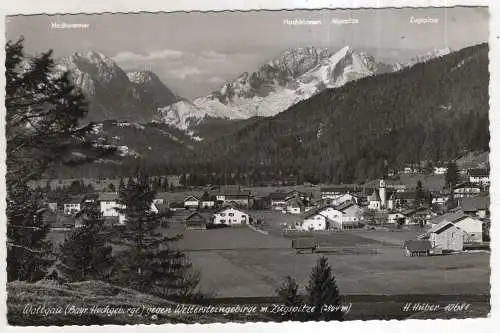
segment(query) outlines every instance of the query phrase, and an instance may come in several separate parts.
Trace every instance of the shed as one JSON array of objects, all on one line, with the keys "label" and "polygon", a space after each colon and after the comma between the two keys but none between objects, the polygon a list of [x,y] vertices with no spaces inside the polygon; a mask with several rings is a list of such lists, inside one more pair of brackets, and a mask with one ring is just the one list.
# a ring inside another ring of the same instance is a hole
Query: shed
[{"label": "shed", "polygon": [[458,227],[452,222],[446,220],[433,227],[428,231],[429,235],[429,239],[433,247],[442,249],[444,251],[462,251],[464,242],[464,231]]},{"label": "shed", "polygon": [[403,244],[403,249],[406,256],[428,256],[432,248],[431,242],[427,240],[406,240]]},{"label": "shed", "polygon": [[188,229],[192,229],[202,230],[206,229],[207,221],[207,220],[204,216],[197,212],[194,212],[186,217],[184,221],[187,230]]}]

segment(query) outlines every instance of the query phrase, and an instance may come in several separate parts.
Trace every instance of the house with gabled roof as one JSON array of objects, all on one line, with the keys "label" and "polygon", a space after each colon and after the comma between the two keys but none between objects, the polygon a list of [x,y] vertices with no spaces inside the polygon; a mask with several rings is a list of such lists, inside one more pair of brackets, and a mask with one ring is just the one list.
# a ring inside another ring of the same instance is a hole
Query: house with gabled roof
[{"label": "house with gabled roof", "polygon": [[63,200],[62,205],[63,203],[63,211],[65,215],[73,215],[77,213],[81,210],[82,205],[84,202],[84,195],[73,195]]},{"label": "house with gabled roof", "polygon": [[395,209],[407,206],[410,206],[414,204],[416,200],[416,193],[414,192],[393,192],[389,198],[388,203],[388,208],[391,209]]},{"label": "house with gabled roof", "polygon": [[477,169],[472,169],[468,170],[469,182],[476,184],[485,185],[489,185],[490,183],[490,171],[489,169],[485,169],[475,168]]},{"label": "house with gabled roof", "polygon": [[186,229],[197,230],[202,230],[206,229],[208,221],[208,220],[205,216],[198,212],[194,212],[190,214],[184,219],[184,222]]},{"label": "house with gabled roof", "polygon": [[477,196],[479,197],[461,198],[458,201],[458,206],[464,213],[477,216],[480,218],[485,218],[489,216],[490,212],[490,196]]},{"label": "house with gabled roof", "polygon": [[464,231],[452,222],[445,220],[434,226],[428,231],[429,236],[429,240],[432,246],[436,248],[442,249],[444,251],[462,251],[464,244]]},{"label": "house with gabled roof", "polygon": [[117,192],[99,192],[97,200],[99,204],[100,210],[102,215],[105,219],[111,217],[118,218],[118,224],[125,224],[125,215],[119,210],[125,208],[124,206],[118,203],[119,196]]},{"label": "house with gabled roof", "polygon": [[320,190],[322,199],[334,199],[337,197],[347,193],[359,192],[363,190],[363,187],[355,184],[341,184],[339,185],[333,185],[326,187],[322,187]]},{"label": "house with gabled roof", "polygon": [[357,227],[362,220],[363,222],[363,209],[357,205],[351,202],[347,202],[343,204],[335,207],[329,206],[325,206],[312,209],[302,215],[303,220],[301,226],[302,230],[314,230],[337,229],[347,229]]},{"label": "house with gabled roof", "polygon": [[212,195],[210,195],[206,190],[201,197],[200,200],[200,208],[205,209],[210,209],[215,207],[216,203],[216,197]]},{"label": "house with gabled roof", "polygon": [[281,211],[282,210],[286,207],[286,203],[287,193],[280,191],[276,191],[278,192],[273,192],[268,195],[267,198],[269,201],[272,209]]},{"label": "house with gabled roof", "polygon": [[453,197],[456,198],[462,198],[478,196],[481,194],[481,187],[480,185],[469,182],[465,182],[455,186],[452,191],[453,193]]},{"label": "house with gabled roof", "polygon": [[[436,217],[431,220],[434,229],[435,225],[440,225],[446,222],[452,223],[459,228],[464,232],[463,237],[463,243],[481,243],[483,238],[483,221],[476,217],[466,214],[460,209]],[[427,232],[430,233],[432,228]]]},{"label": "house with gabled roof", "polygon": [[197,209],[200,205],[200,200],[196,197],[193,195],[189,195],[184,198],[184,207],[189,209],[190,208]]},{"label": "house with gabled roof", "polygon": [[286,212],[290,214],[294,214],[296,215],[305,212],[306,205],[303,202],[300,198],[293,198],[289,200],[287,200],[286,207]]},{"label": "house with gabled roof", "polygon": [[224,186],[220,188],[218,192],[216,193],[216,197],[217,201],[221,202],[222,206],[229,206],[229,205],[233,206],[243,207],[247,208],[251,206],[251,192],[247,190],[242,190],[240,186],[236,185],[227,185],[229,186]]},{"label": "house with gabled roof", "polygon": [[406,240],[405,242],[404,240],[402,247],[404,252],[406,256],[427,256],[429,255],[432,248],[432,243],[428,240]]},{"label": "house with gabled roof", "polygon": [[367,199],[368,201],[368,208],[371,209],[376,210],[380,210],[382,207],[382,201],[377,190],[374,190],[370,196],[369,195]]},{"label": "house with gabled roof", "polygon": [[249,214],[242,210],[231,207],[225,207],[227,208],[222,208],[215,212],[212,217],[212,223],[216,225],[237,225],[248,224],[251,222],[251,218]]}]

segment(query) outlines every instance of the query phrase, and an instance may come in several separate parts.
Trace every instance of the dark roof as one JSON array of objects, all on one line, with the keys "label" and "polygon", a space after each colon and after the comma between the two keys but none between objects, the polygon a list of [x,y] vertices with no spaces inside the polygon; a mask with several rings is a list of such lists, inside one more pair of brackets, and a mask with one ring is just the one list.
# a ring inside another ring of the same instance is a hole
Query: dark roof
[{"label": "dark roof", "polygon": [[347,184],[343,185],[333,185],[326,187],[321,188],[320,191],[323,192],[341,192],[358,191],[362,189],[362,187],[358,185],[354,184]]},{"label": "dark roof", "polygon": [[468,172],[469,176],[480,177],[488,177],[490,173],[490,171],[489,169],[485,169],[478,168],[474,169],[470,169]]},{"label": "dark roof", "polygon": [[216,199],[215,197],[211,195],[207,192],[205,191],[201,197],[200,200],[203,201],[215,201]]},{"label": "dark roof", "polygon": [[283,200],[287,197],[287,193],[283,192],[273,192],[269,194],[268,197],[271,200]]},{"label": "dark roof", "polygon": [[434,234],[439,234],[448,229],[454,226],[454,223],[450,221],[446,220],[443,220],[443,221],[433,227],[427,231],[427,234],[436,233]]},{"label": "dark roof", "polygon": [[414,192],[394,192],[391,196],[392,199],[410,200],[416,198],[416,193]]},{"label": "dark roof", "polygon": [[98,201],[114,201],[118,200],[118,193],[116,192],[99,192],[98,197]]},{"label": "dark roof", "polygon": [[236,193],[234,194],[225,194],[225,197],[226,201],[231,200],[231,198],[237,199],[240,198],[249,198],[249,194],[245,193]]},{"label": "dark roof", "polygon": [[160,204],[159,203],[155,204],[155,205],[159,212],[166,212],[168,211],[170,206],[169,204],[164,204],[166,203]]},{"label": "dark roof", "polygon": [[329,207],[330,206],[321,206],[309,210],[309,211],[303,213],[301,217],[304,219],[306,219],[319,213],[323,210]]},{"label": "dark roof", "polygon": [[301,199],[299,198],[293,198],[287,201],[287,203],[288,206],[300,207],[304,207],[305,206]]},{"label": "dark roof", "polygon": [[375,189],[372,194],[367,198],[369,202],[370,201],[381,201],[380,197],[377,191]]},{"label": "dark roof", "polygon": [[490,204],[490,200],[489,196],[481,196],[479,197],[461,198],[458,203],[459,207],[465,212],[475,212],[479,210],[489,210]]},{"label": "dark roof", "polygon": [[186,223],[191,222],[206,222],[206,217],[201,214],[197,212],[196,212],[189,214],[185,219]]},{"label": "dark roof", "polygon": [[462,183],[461,183],[455,186],[453,189],[461,188],[465,187],[469,187],[480,188],[480,186],[476,184],[469,182],[464,182]]},{"label": "dark roof", "polygon": [[184,200],[185,201],[187,201],[191,199],[195,199],[196,201],[200,201],[199,200],[196,196],[192,195],[189,195],[185,197]]},{"label": "dark roof", "polygon": [[354,203],[350,201],[347,201],[343,203],[334,207],[336,210],[341,211],[342,211],[354,205]]},{"label": "dark roof", "polygon": [[103,216],[104,223],[108,225],[113,224],[118,224],[119,222],[119,217],[117,216],[105,216],[104,218]]},{"label": "dark roof", "polygon": [[426,240],[405,240],[402,247],[407,249],[411,252],[420,252],[427,251],[431,250],[432,246],[430,241]]},{"label": "dark roof", "polygon": [[448,221],[453,223],[462,219],[468,216],[461,210],[457,210],[455,211],[449,212],[445,214],[434,217],[431,221],[434,224],[438,224],[444,221]]},{"label": "dark roof", "polygon": [[246,190],[241,190],[240,186],[234,185],[228,185],[230,186],[225,186],[221,187],[219,191],[218,190],[218,195],[226,195],[224,196],[233,195],[244,195],[248,196],[250,195],[250,191]]},{"label": "dark roof", "polygon": [[86,195],[73,195],[63,200],[62,201],[63,204],[80,203],[84,202],[85,196]]}]

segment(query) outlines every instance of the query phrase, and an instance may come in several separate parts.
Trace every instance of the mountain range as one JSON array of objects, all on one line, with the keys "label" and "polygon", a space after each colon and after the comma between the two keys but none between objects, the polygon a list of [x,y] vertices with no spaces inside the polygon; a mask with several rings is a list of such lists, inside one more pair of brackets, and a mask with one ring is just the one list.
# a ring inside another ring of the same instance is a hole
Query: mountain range
[{"label": "mountain range", "polygon": [[120,121],[143,122],[153,122],[166,124],[191,132],[206,119],[247,119],[253,117],[268,117],[276,115],[302,100],[307,99],[325,89],[339,87],[350,81],[369,76],[397,71],[406,66],[449,53],[449,49],[440,50],[412,59],[405,65],[397,64],[391,65],[378,62],[371,56],[363,52],[358,52],[347,46],[335,52],[323,48],[307,47],[290,49],[264,64],[251,73],[245,72],[232,81],[227,82],[219,89],[207,95],[191,101],[176,95],[151,71],[124,72],[111,58],[96,52],[77,53],[59,60],[58,69],[69,71],[74,84],[82,90],[89,101],[88,119],[94,121],[113,119]]},{"label": "mountain range", "polygon": [[[221,112],[208,113],[208,107],[196,106],[197,100],[190,102],[172,94],[170,108],[175,105],[186,105],[183,122],[176,122],[173,112],[151,112],[155,121],[138,123],[132,120],[108,120],[95,135],[107,138],[105,142],[119,146],[122,157],[121,163],[131,170],[133,165],[147,165],[155,171],[168,169],[177,172],[215,173],[226,172],[250,174],[256,178],[267,177],[276,178],[291,175],[317,181],[350,182],[381,177],[385,168],[400,166],[412,161],[430,160],[437,163],[460,157],[472,151],[488,152],[489,148],[488,44],[481,44],[454,52],[440,50],[418,58],[424,62],[390,65],[379,63],[348,48],[331,55],[325,50],[306,48],[270,62],[253,73],[243,75],[223,86],[221,90],[209,95],[213,105],[228,107]],[[260,100],[257,110],[264,110],[265,103],[286,90],[296,92],[298,88],[290,89],[294,84],[309,88],[312,84],[324,83],[310,98],[300,100],[280,112],[258,114],[244,113],[245,108],[228,108],[242,101]],[[136,85],[147,80],[126,73],[128,86],[137,91]],[[159,115],[172,115],[171,120],[155,118]],[[204,139],[200,142],[194,133]],[[99,173],[105,169],[99,165]]]},{"label": "mountain range", "polygon": [[151,121],[155,114],[158,107],[176,102],[178,98],[163,84],[155,74],[149,71],[142,71],[127,73],[109,58],[100,53],[90,51],[86,53],[77,53],[59,60],[56,68],[61,71],[68,71],[73,82],[85,95],[89,103],[88,120],[99,121],[110,119],[137,121]]},{"label": "mountain range", "polygon": [[199,151],[199,164],[207,163],[201,168],[227,168],[245,173],[257,171],[275,175],[290,175],[307,177],[311,181],[327,181],[333,183],[347,183],[382,177],[386,168],[399,168],[408,163],[414,163],[426,160],[443,164],[473,151],[489,152],[489,97],[488,44],[481,44],[404,68],[396,72],[370,76],[363,79],[349,82],[338,88],[327,89],[303,101],[272,117],[260,118],[233,132],[203,143]]}]

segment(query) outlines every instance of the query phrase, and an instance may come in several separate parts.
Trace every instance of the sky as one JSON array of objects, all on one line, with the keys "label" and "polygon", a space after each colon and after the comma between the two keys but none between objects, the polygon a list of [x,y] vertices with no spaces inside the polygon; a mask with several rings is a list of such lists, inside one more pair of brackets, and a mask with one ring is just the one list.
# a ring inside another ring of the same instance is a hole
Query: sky
[{"label": "sky", "polygon": [[[34,54],[53,48],[55,57],[68,56],[75,52],[98,51],[111,58],[126,71],[148,69],[156,73],[167,87],[180,96],[192,99],[205,95],[221,87],[225,81],[232,80],[244,72],[251,72],[288,49],[305,46],[326,47],[334,51],[348,45],[357,51],[367,52],[378,60],[388,63],[406,62],[413,56],[448,47],[454,50],[488,41],[488,29],[489,13],[486,7],[455,7],[451,8],[410,8],[273,11],[195,12],[73,15],[57,15],[11,16],[6,19],[7,40],[15,40],[24,35],[26,52]],[[88,28],[53,29],[51,23],[88,24]],[[285,25],[285,20],[315,21],[317,24]],[[342,20],[345,24],[337,24]]]}]

